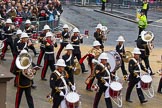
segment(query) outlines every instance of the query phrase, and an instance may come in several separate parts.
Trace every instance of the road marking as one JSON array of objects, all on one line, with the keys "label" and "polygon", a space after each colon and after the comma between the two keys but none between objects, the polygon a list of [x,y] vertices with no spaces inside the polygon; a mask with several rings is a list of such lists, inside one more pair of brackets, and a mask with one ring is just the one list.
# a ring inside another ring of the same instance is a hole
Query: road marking
[{"label": "road marking", "polygon": [[162,28],[162,26],[151,24],[147,24],[150,26]]},{"label": "road marking", "polygon": [[160,19],[158,20],[154,21],[157,22],[162,23],[162,19]]}]

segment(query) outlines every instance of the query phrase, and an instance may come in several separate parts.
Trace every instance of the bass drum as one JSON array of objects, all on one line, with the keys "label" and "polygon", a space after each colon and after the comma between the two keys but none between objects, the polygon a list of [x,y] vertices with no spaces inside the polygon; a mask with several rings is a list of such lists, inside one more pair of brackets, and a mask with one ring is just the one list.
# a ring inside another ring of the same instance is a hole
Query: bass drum
[{"label": "bass drum", "polygon": [[118,52],[111,50],[110,51],[106,51],[107,54],[109,59],[108,58],[108,63],[109,63],[111,68],[110,71],[111,72],[113,72],[117,70],[117,68],[118,70],[121,65],[121,58],[119,54],[118,53]]}]

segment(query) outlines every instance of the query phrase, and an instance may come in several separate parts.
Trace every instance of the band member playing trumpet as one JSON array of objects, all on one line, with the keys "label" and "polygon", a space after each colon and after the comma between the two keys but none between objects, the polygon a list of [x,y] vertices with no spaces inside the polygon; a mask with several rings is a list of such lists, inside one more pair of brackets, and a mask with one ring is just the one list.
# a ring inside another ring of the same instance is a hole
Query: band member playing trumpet
[{"label": "band member playing trumpet", "polygon": [[137,40],[137,47],[140,48],[141,53],[140,58],[144,61],[145,65],[145,67],[151,71],[150,75],[154,75],[156,73],[153,73],[149,62],[149,56],[152,49],[152,45],[151,47],[152,43],[152,42],[154,38],[154,37],[153,33],[149,31],[142,31],[141,34],[140,38]]},{"label": "band member playing trumpet", "polygon": [[[35,74],[36,70],[37,69],[32,68],[34,69],[29,69],[29,68],[31,64],[31,58],[28,58],[31,56],[25,56],[23,57],[17,58],[16,63],[17,68],[14,69],[16,69],[16,73],[18,77],[17,86],[17,90],[15,102],[15,108],[19,108],[20,106],[20,104],[23,92],[25,91],[25,94],[26,98],[29,108],[34,108],[34,104],[33,99],[31,93],[31,88],[33,76]],[[28,52],[26,50],[22,50],[20,54],[20,55],[23,54],[28,55]]]},{"label": "band member playing trumpet", "polygon": [[102,25],[100,24],[98,24],[96,28],[96,31],[94,32],[94,36],[96,40],[100,42],[101,46],[99,47],[103,50],[101,51],[104,51],[103,39],[102,32]]},{"label": "band member playing trumpet", "polygon": [[47,25],[45,25],[43,29],[43,31],[40,35],[39,39],[40,45],[40,51],[37,61],[37,66],[40,66],[43,56],[45,52],[45,48],[44,39],[46,35],[46,33],[50,31],[52,29]]},{"label": "band member playing trumpet", "polygon": [[140,81],[141,79],[140,80],[141,73],[141,69],[146,72],[147,72],[147,69],[143,66],[141,61],[140,59],[140,55],[141,53],[139,48],[134,48],[134,49],[132,53],[134,54],[134,58],[130,59],[129,64],[129,65],[128,69],[130,73],[129,77],[129,81],[128,86],[126,93],[126,101],[131,103],[134,101],[130,100],[130,96],[133,89],[136,84],[136,88],[138,96],[139,99],[141,104],[147,102],[147,100],[145,100],[145,98],[141,89]]},{"label": "band member playing trumpet", "polygon": [[9,45],[13,56],[14,56],[14,49],[12,36],[14,31],[14,26],[12,24],[12,20],[11,19],[7,19],[6,22],[6,24],[4,28],[3,27],[4,33],[4,47],[2,48],[1,59],[1,60],[5,60],[4,57],[7,50],[8,45]]},{"label": "band member playing trumpet", "polygon": [[87,61],[88,59],[88,65],[89,65],[91,70],[91,74],[89,76],[86,81],[87,87],[86,85],[86,90],[91,91],[93,91],[91,89],[93,82],[95,78],[94,72],[94,68],[95,66],[93,62],[92,64],[92,59],[94,59],[98,60],[99,55],[103,52],[102,51],[100,48],[101,44],[97,41],[94,41],[93,44],[93,48],[87,53],[89,54],[86,54],[82,59],[81,57],[80,62],[83,62],[84,58],[86,58],[88,55]]},{"label": "band member playing trumpet", "polygon": [[74,57],[72,51],[74,49],[72,45],[71,44],[67,44],[65,48],[66,52],[67,50],[66,54],[63,55],[62,58],[65,62],[66,66],[65,69],[67,72],[69,76],[69,78],[68,78],[70,82],[74,85],[74,78],[73,74],[75,66],[74,68]]},{"label": "band member playing trumpet", "polygon": [[[161,94],[162,94],[162,77],[160,79],[158,88],[157,92]],[[158,73],[161,75],[162,76],[162,73]]]},{"label": "band member playing trumpet", "polygon": [[52,32],[47,32],[45,38],[46,39],[45,42],[45,53],[44,60],[44,64],[41,75],[41,79],[45,81],[48,79],[45,78],[48,67],[49,65],[52,72],[53,71],[55,70],[54,62],[55,64],[54,51],[54,43],[52,39],[51,39],[53,36]]},{"label": "band member playing trumpet", "polygon": [[25,25],[24,33],[25,32],[26,32],[30,38],[29,37],[28,44],[28,48],[32,50],[34,54],[35,57],[38,53],[37,53],[33,43],[32,42],[31,38],[33,37],[31,37],[35,28],[35,26],[31,25],[31,21],[30,20],[26,20]]},{"label": "band member playing trumpet", "polygon": [[55,65],[56,66],[56,70],[53,72],[52,73],[50,77],[50,88],[52,89],[51,94],[51,95],[53,98],[53,104],[52,108],[59,108],[59,105],[62,108],[66,108],[66,107],[65,103],[66,104],[64,99],[66,95],[68,92],[68,86],[67,88],[68,84],[74,92],[76,88],[73,84],[72,86],[71,82],[68,79],[68,75],[66,71],[65,72],[64,67],[66,67],[65,61],[63,59],[59,59]]},{"label": "band member playing trumpet", "polygon": [[119,36],[117,40],[115,40],[119,43],[116,45],[116,50],[119,54],[121,58],[121,69],[124,77],[124,80],[127,80],[127,74],[128,76],[126,69],[125,70],[125,65],[123,60],[122,57],[123,58],[125,53],[124,42],[125,41],[123,36]]},{"label": "band member playing trumpet", "polygon": [[60,47],[57,53],[56,59],[59,59],[59,57],[64,47],[66,47],[66,45],[70,42],[70,38],[69,31],[68,32],[69,26],[66,24],[65,23],[63,27],[64,31],[63,29],[61,36],[62,35],[61,37],[62,41],[60,44]]},{"label": "band member playing trumpet", "polygon": [[[71,38],[71,42],[74,49],[73,52],[74,58],[76,55],[76,57],[78,61],[82,58],[81,57],[80,44],[82,40],[79,35],[80,32],[78,28],[74,28],[73,31],[74,34],[73,35]],[[81,65],[82,73],[88,72],[89,71],[85,69],[85,66],[83,62]]]},{"label": "band member playing trumpet", "polygon": [[98,108],[98,106],[100,99],[102,95],[103,92],[105,95],[105,100],[107,108],[112,108],[112,104],[109,94],[109,86],[110,74],[109,70],[110,68],[109,64],[107,60],[108,60],[108,56],[107,54],[103,52],[103,53],[100,54],[99,59],[99,64],[97,64],[94,70],[96,78],[97,78],[98,82],[99,89],[96,94],[95,97],[93,105],[93,108]]}]

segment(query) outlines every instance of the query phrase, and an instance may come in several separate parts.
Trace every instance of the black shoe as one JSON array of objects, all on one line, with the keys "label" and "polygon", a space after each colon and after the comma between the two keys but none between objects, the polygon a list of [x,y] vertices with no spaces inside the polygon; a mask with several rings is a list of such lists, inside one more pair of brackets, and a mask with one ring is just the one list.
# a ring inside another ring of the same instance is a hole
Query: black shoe
[{"label": "black shoe", "polygon": [[141,100],[141,104],[148,102],[147,100],[143,100],[142,102]]},{"label": "black shoe", "polygon": [[133,103],[133,101],[129,99],[126,99],[127,102],[132,103]]},{"label": "black shoe", "polygon": [[89,71],[87,70],[83,70],[82,73],[87,73]]},{"label": "black shoe", "polygon": [[47,79],[45,78],[43,78],[40,80],[47,81]]},{"label": "black shoe", "polygon": [[3,58],[0,60],[5,61],[7,60]]},{"label": "black shoe", "polygon": [[155,73],[150,73],[150,75],[155,75]]},{"label": "black shoe", "polygon": [[32,84],[31,88],[34,89],[38,88],[37,87],[36,85]]},{"label": "black shoe", "polygon": [[92,90],[89,88],[90,89],[86,88],[87,91],[93,92],[93,90]]}]

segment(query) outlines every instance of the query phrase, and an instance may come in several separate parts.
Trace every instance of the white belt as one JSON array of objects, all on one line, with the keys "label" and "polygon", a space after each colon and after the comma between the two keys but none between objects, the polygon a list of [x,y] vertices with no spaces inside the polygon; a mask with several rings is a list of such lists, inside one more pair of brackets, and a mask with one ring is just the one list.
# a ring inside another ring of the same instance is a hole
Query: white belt
[{"label": "white belt", "polygon": [[63,87],[59,87],[57,88],[61,90],[67,88],[64,86]]},{"label": "white belt", "polygon": [[137,71],[133,71],[136,73],[140,73],[140,71],[138,69]]},{"label": "white belt", "polygon": [[101,77],[104,79],[109,79],[109,77]]},{"label": "white belt", "polygon": [[79,45],[71,44],[73,45],[71,46],[81,46]]},{"label": "white belt", "polygon": [[8,34],[4,33],[4,35],[13,35],[13,33]]},{"label": "white belt", "polygon": [[45,52],[45,54],[54,54],[54,52]]},{"label": "white belt", "polygon": [[145,49],[140,49],[141,51],[145,51]]}]

